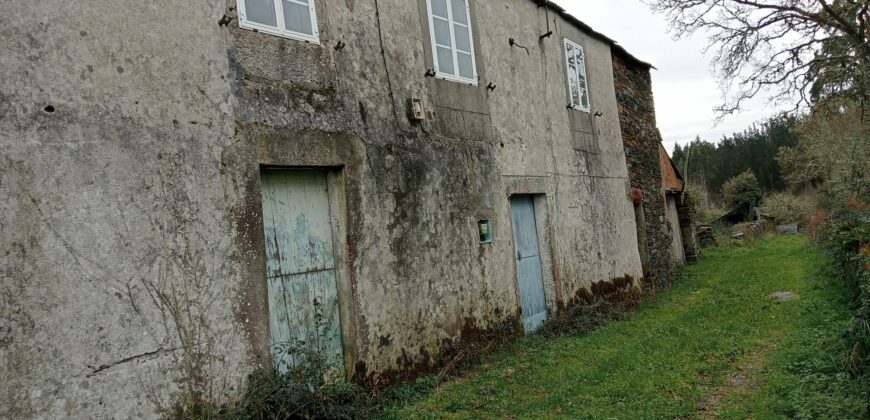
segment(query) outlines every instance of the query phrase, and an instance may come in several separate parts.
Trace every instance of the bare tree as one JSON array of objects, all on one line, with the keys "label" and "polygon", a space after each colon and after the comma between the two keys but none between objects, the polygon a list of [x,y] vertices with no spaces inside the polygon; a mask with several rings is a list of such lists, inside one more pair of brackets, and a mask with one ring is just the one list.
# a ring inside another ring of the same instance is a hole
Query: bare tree
[{"label": "bare tree", "polygon": [[713,63],[725,95],[724,104],[716,109],[722,117],[740,110],[745,101],[761,94],[774,103],[792,103],[795,110],[817,104],[821,101],[842,98],[864,104],[870,96],[870,0],[645,0],[655,11],[666,15],[678,37],[685,37],[700,30],[708,34],[708,51],[714,52]]}]

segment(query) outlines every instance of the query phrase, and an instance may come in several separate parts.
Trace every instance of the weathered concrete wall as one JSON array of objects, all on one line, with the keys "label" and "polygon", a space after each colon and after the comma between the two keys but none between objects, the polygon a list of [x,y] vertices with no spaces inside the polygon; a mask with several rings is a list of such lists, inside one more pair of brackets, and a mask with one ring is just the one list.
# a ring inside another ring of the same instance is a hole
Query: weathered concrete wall
[{"label": "weathered concrete wall", "polygon": [[238,317],[233,312],[244,276],[236,261],[242,256],[232,242],[234,203],[229,199],[220,161],[222,150],[233,142],[234,111],[226,32],[215,23],[224,12],[224,4],[93,0],[86,2],[37,1],[9,3],[0,21],[0,65],[4,75],[0,87],[0,280],[0,418],[153,417],[161,407],[168,407],[174,394],[209,381],[217,395],[232,391],[251,366]]},{"label": "weathered concrete wall", "polygon": [[[471,3],[480,84],[472,87],[423,76],[431,62],[424,1],[395,0],[317,1],[321,45],[307,44],[216,23],[224,15],[235,16],[235,1],[202,4],[174,1],[153,5],[135,1],[11,3],[0,19],[0,64],[6,76],[0,83],[0,191],[5,199],[0,207],[0,376],[7,379],[0,389],[0,417],[155,417],[188,392],[220,400],[236,392],[250,370],[270,363],[259,170],[262,165],[332,168],[342,179],[347,243],[338,257],[347,274],[339,289],[346,364],[350,375],[381,382],[432,367],[443,347],[474,338],[476,332],[520,317],[509,206],[510,194],[540,193],[545,285],[550,312],[582,295],[641,277],[609,44],[579,31],[556,15],[555,35],[538,42],[546,27],[545,10],[526,0]],[[585,46],[593,113],[568,110],[562,36]],[[427,120],[414,125],[406,118],[406,99],[423,97]],[[496,236],[492,244],[478,244],[476,220],[491,218]],[[507,45],[510,37],[529,48],[529,52]],[[383,40],[378,37],[377,3]]]}]

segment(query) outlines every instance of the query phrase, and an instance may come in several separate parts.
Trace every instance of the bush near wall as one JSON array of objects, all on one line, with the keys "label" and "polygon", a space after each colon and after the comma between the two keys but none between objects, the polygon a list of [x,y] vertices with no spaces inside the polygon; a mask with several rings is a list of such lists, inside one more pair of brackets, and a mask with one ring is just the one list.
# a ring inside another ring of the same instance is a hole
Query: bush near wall
[{"label": "bush near wall", "polygon": [[694,215],[697,222],[704,223],[708,223],[725,214],[727,210],[713,201],[705,186],[699,183],[690,183],[686,188],[686,194],[691,204],[691,210]]},{"label": "bush near wall", "polygon": [[736,208],[743,216],[745,220],[753,220],[753,209],[758,206],[762,199],[763,194],[757,178],[751,171],[748,170],[726,181],[722,188],[723,201],[728,208]]},{"label": "bush near wall", "polygon": [[852,323],[846,334],[852,343],[848,369],[854,376],[867,378],[870,382],[870,206],[852,196],[829,220],[819,238],[822,245],[835,261],[835,268],[853,293],[856,310]]},{"label": "bush near wall", "polygon": [[771,194],[766,197],[761,208],[762,213],[773,218],[776,224],[798,224],[802,226],[806,226],[813,209],[813,200],[783,192]]}]

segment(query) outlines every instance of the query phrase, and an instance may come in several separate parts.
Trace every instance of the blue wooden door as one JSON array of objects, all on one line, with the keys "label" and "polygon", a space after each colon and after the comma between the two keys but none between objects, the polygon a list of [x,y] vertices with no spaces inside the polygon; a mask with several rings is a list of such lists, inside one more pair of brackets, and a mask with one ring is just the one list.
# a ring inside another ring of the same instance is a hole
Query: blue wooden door
[{"label": "blue wooden door", "polygon": [[326,357],[331,365],[341,371],[343,364],[339,314],[335,275],[334,255],[326,172],[316,171],[300,171],[265,169],[261,176],[264,229],[267,260],[267,277],[271,344],[273,363],[278,370],[283,372],[293,364],[301,349],[311,350]]},{"label": "blue wooden door", "polygon": [[535,216],[533,197],[528,195],[517,195],[510,198],[517,273],[524,327],[524,331],[528,334],[538,329],[547,318],[547,312],[545,299],[537,230]]}]

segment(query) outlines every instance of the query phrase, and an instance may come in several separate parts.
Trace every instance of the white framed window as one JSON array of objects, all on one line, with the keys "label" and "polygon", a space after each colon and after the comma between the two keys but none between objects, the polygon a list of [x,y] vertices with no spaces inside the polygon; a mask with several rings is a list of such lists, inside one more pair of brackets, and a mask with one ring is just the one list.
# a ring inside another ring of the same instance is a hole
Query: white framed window
[{"label": "white framed window", "polygon": [[581,46],[567,39],[564,39],[568,86],[569,100],[570,108],[588,112],[590,111],[590,102],[588,88],[588,82],[586,70],[584,50]]},{"label": "white framed window", "polygon": [[427,5],[434,66],[437,78],[476,85],[478,81],[473,43],[469,4],[469,0],[427,0]]},{"label": "white framed window", "polygon": [[240,27],[283,37],[315,43],[319,44],[319,34],[315,10],[314,0],[237,0],[239,23]]}]

